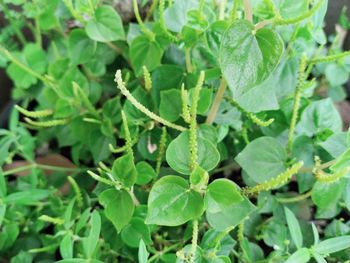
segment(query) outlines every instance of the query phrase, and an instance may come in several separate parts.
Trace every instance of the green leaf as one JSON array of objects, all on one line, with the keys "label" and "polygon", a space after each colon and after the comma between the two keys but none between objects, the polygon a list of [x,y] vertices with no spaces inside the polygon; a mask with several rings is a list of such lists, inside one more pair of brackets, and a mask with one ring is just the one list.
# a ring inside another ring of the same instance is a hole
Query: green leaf
[{"label": "green leaf", "polygon": [[344,184],[342,180],[338,180],[337,182],[331,184],[327,184],[318,182],[315,183],[312,190],[312,201],[320,208],[326,208],[334,204],[336,204],[341,197],[343,191],[346,186],[346,184]]},{"label": "green leaf", "polygon": [[161,91],[160,96],[160,101],[159,112],[161,117],[171,122],[174,122],[179,119],[180,116],[182,112],[182,110],[181,91],[177,89],[171,89],[169,90]]},{"label": "green leaf", "polygon": [[4,204],[0,204],[0,228],[2,225],[2,223],[5,217],[7,206]]},{"label": "green leaf", "polygon": [[142,162],[137,163],[136,168],[137,173],[136,184],[140,185],[144,185],[148,183],[154,178],[157,176],[152,166],[146,162],[144,161],[140,161]]},{"label": "green leaf", "polygon": [[125,40],[125,35],[121,19],[118,13],[110,6],[101,6],[95,10],[94,17],[89,20],[87,24],[85,29],[88,36],[92,39],[96,41],[103,42],[107,42],[119,40]]},{"label": "green leaf", "polygon": [[0,169],[0,198],[4,198],[7,194],[7,183],[3,172],[1,168]]},{"label": "green leaf", "polygon": [[131,154],[127,154],[121,157],[120,157],[114,161],[112,168],[112,175],[116,180],[121,182],[125,187],[129,187],[133,186],[136,181],[137,175],[137,171],[134,164],[133,157]]},{"label": "green leaf", "polygon": [[224,210],[228,207],[232,206],[238,203],[243,201],[243,198],[239,190],[235,184],[231,181],[227,179],[218,179],[210,183],[208,187],[204,198],[206,211],[211,213],[215,213]]},{"label": "green leaf", "polygon": [[[169,144],[166,153],[166,159],[171,168],[178,172],[182,174],[188,175],[191,173],[190,164],[189,134],[188,131],[183,132]],[[208,140],[199,136],[197,139],[198,147],[198,158],[197,162],[200,167],[207,171],[214,169],[219,162],[220,158],[220,154],[214,145]]]},{"label": "green leaf", "polygon": [[209,179],[209,175],[207,171],[206,171],[202,168],[200,166],[196,166],[194,170],[191,172],[190,177],[190,181],[191,187],[192,187],[197,191],[199,192],[206,187]]},{"label": "green leaf", "polygon": [[350,76],[348,71],[345,66],[340,64],[334,63],[332,63],[326,67],[325,74],[325,75],[331,86],[336,87],[336,86],[340,86],[344,84],[348,81],[349,77]]},{"label": "green leaf", "polygon": [[69,259],[73,258],[73,241],[71,236],[67,234],[67,235],[64,236],[60,243],[59,249],[60,251],[60,253],[63,259]]},{"label": "green leaf", "polygon": [[308,11],[309,2],[306,0],[295,1],[291,0],[276,0],[276,6],[279,10],[282,17],[286,19],[297,17],[304,13]]},{"label": "green leaf", "polygon": [[310,258],[310,253],[308,249],[306,248],[300,248],[300,249],[293,253],[288,259],[285,263],[305,263],[309,262]]},{"label": "green leaf", "polygon": [[314,223],[311,223],[313,232],[314,244],[315,246],[318,242],[319,244],[319,235],[318,230]]},{"label": "green leaf", "polygon": [[64,217],[64,226],[66,230],[69,230],[72,225],[73,225],[74,221],[73,219],[72,221],[72,214],[76,199],[77,198],[72,198],[74,199],[71,199],[68,205],[65,210]]},{"label": "green leaf", "polygon": [[[38,45],[34,44],[27,44],[22,52],[23,53],[16,53],[14,54],[20,62],[29,67],[30,69],[39,74],[42,74],[46,72],[47,63],[47,59],[46,54]],[[23,88],[28,88],[32,85],[37,84],[37,79],[32,75],[17,65],[12,62],[7,69],[7,73],[14,82],[16,86]]]},{"label": "green leaf", "polygon": [[331,99],[326,99],[320,100],[312,103],[302,112],[301,118],[296,128],[296,129],[300,134],[304,134],[310,137],[319,133],[327,129],[328,129],[334,132],[340,132],[342,129],[342,121],[339,113],[335,107]]},{"label": "green leaf", "polygon": [[160,65],[163,53],[162,49],[158,43],[154,41],[150,41],[148,37],[142,35],[135,38],[132,42],[130,46],[130,59],[136,74],[138,76],[142,74],[142,67],[145,65],[150,72]]},{"label": "green leaf", "polygon": [[347,141],[347,133],[345,132],[341,132],[339,133],[335,133],[329,137],[328,137],[326,141],[319,143],[319,145],[329,153],[332,157],[336,158],[338,157],[346,151],[350,146]]},{"label": "green leaf", "polygon": [[149,261],[147,261],[149,254],[149,252],[148,252],[145,244],[143,240],[141,239],[139,243],[138,256],[138,262],[141,263],[146,263]]},{"label": "green leaf", "polygon": [[251,142],[245,147],[241,153],[239,153],[235,159],[240,166],[246,171],[249,177],[258,183],[262,183],[277,176],[285,170],[285,163],[287,156],[285,149],[281,144],[281,143],[274,138],[270,137],[261,137]]},{"label": "green leaf", "polygon": [[151,244],[152,242],[150,231],[148,226],[145,224],[143,219],[139,218],[133,218],[127,226],[125,226],[121,232],[121,237],[124,243],[129,246],[134,248],[138,248],[139,246],[140,241],[142,240],[147,244]]},{"label": "green leaf", "polygon": [[347,150],[347,151],[342,154],[342,155],[338,157],[336,161],[330,168],[333,172],[337,172],[342,170],[347,167],[349,167],[350,163],[350,149]]},{"label": "green leaf", "polygon": [[[212,94],[212,89],[204,88],[203,87],[200,91],[199,101],[198,102],[197,113],[200,114],[205,114],[209,109],[212,101],[212,97],[213,93]],[[194,90],[195,89],[190,89],[189,92],[189,102],[192,102],[192,98]]]},{"label": "green leaf", "polygon": [[149,195],[148,202],[148,211],[146,219],[146,224],[154,224],[166,226],[176,226],[184,224],[190,220],[198,218],[203,213],[204,209],[203,199],[199,193],[191,189],[190,188],[188,182],[184,179],[178,176],[167,176],[163,177],[155,183]]},{"label": "green leaf", "polygon": [[297,219],[292,211],[286,207],[284,207],[285,214],[289,230],[291,236],[294,243],[298,249],[301,249],[303,244],[303,238],[299,223]]},{"label": "green leaf", "polygon": [[134,210],[134,204],[132,199],[129,193],[124,190],[108,189],[104,191],[99,195],[99,201],[105,209],[105,214],[107,218],[111,221],[119,233],[128,223],[129,223],[132,217]]},{"label": "green leaf", "polygon": [[219,231],[223,231],[230,227],[234,227],[236,226],[251,213],[257,208],[246,198],[244,196],[242,201],[231,204],[233,205],[222,207],[216,207],[222,209],[214,209],[216,210],[211,212],[209,208],[206,212],[206,217],[210,226]]},{"label": "green leaf", "polygon": [[76,65],[85,63],[91,60],[92,56],[93,56],[96,49],[96,42],[91,40],[86,34],[84,30],[82,29],[74,29],[70,32],[68,40],[68,49],[70,58],[72,63]]},{"label": "green leaf", "polygon": [[48,190],[40,189],[30,189],[32,190],[27,190],[10,194],[4,198],[4,202],[9,204],[34,205],[37,203],[37,202],[46,198],[52,193]]},{"label": "green leaf", "polygon": [[181,32],[183,26],[187,23],[188,19],[188,14],[187,16],[188,11],[195,9],[198,5],[198,1],[196,0],[192,1],[182,0],[176,0],[174,4],[165,10],[164,14],[164,18],[166,27],[172,31],[177,32],[177,33]]},{"label": "green leaf", "polygon": [[346,249],[350,247],[350,235],[346,235],[348,236],[344,236],[332,238],[322,241],[314,246],[314,250],[318,253],[322,255],[326,255],[340,251]]},{"label": "green leaf", "polygon": [[239,20],[234,22],[226,32],[222,40],[220,52],[220,66],[223,74],[232,92],[234,98],[239,97],[269,77],[279,63],[283,50],[283,42],[278,34],[273,30],[266,28],[261,29],[256,32],[256,34],[253,34],[254,26],[249,22],[245,20]]},{"label": "green leaf", "polygon": [[91,218],[91,222],[90,220],[91,228],[88,237],[83,239],[83,245],[85,253],[85,254],[89,259],[92,256],[97,246],[99,240],[101,227],[101,218],[98,211],[96,210],[92,213]]},{"label": "green leaf", "polygon": [[158,67],[152,72],[152,89],[151,91],[152,97],[157,106],[159,106],[161,93],[162,91],[172,89],[180,89],[180,88],[182,84],[185,80],[185,73],[183,68],[179,66],[175,65],[162,65]]}]

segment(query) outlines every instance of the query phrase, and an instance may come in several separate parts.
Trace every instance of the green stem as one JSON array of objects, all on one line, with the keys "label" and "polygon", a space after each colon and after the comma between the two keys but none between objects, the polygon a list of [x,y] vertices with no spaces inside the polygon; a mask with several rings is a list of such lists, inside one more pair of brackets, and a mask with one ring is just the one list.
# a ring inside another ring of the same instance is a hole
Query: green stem
[{"label": "green stem", "polygon": [[10,11],[7,6],[4,2],[3,0],[0,0],[0,5],[2,6],[2,10],[7,20],[8,18],[9,22],[9,23],[14,30],[17,37],[20,42],[21,42],[22,46],[25,46],[26,42],[26,40],[21,30],[17,25],[16,20],[15,22],[11,16]]},{"label": "green stem", "polygon": [[285,197],[276,197],[276,200],[281,203],[290,203],[299,202],[304,200],[310,197],[312,193],[312,191],[309,191],[304,194],[295,196],[296,197],[283,198]]},{"label": "green stem", "polygon": [[212,124],[216,116],[220,105],[224,95],[225,91],[227,87],[227,83],[225,79],[223,78],[222,78],[213,103],[209,112],[206,120],[206,124]]},{"label": "green stem", "polygon": [[186,68],[188,73],[192,73],[193,71],[193,66],[191,60],[191,50],[190,48],[186,48],[185,51],[185,56]]},{"label": "green stem", "polygon": [[227,2],[227,0],[220,0],[219,7],[219,18],[217,19],[222,20],[224,20],[225,16],[225,10]]},{"label": "green stem", "polygon": [[151,41],[154,41],[155,39],[155,34],[147,28],[146,27],[143,22],[139,12],[137,0],[133,0],[133,4],[134,12],[136,19],[141,28],[141,31],[147,36],[148,36]]},{"label": "green stem", "polygon": [[320,8],[324,1],[325,0],[319,0],[316,5],[315,5],[310,9],[306,12],[297,17],[288,19],[284,19],[280,17],[276,17],[273,21],[274,24],[277,25],[284,25],[295,24],[300,22],[310,17]]},{"label": "green stem", "polygon": [[83,17],[75,10],[73,5],[72,0],[63,0],[63,1],[67,8],[70,12],[73,17],[82,24],[84,25],[85,23],[85,21]]},{"label": "green stem", "polygon": [[47,165],[35,163],[31,163],[31,164],[19,167],[4,171],[3,174],[5,176],[18,173],[21,172],[33,169],[38,168],[46,170],[58,171],[65,172],[77,172],[87,170],[84,168],[71,168],[56,166]]},{"label": "green stem", "polygon": [[312,58],[314,59],[309,60],[309,63],[314,64],[322,63],[326,62],[330,62],[338,60],[343,58],[347,56],[350,56],[350,50],[348,51],[346,51],[339,54],[326,56],[327,57]]},{"label": "green stem", "polygon": [[305,74],[307,59],[306,55],[304,54],[301,59],[299,69],[298,83],[295,91],[294,98],[294,104],[293,108],[291,121],[288,136],[288,141],[287,148],[289,152],[291,151],[292,147],[295,128],[297,122],[300,105],[301,100],[302,90],[304,84],[305,78]]},{"label": "green stem", "polygon": [[231,22],[234,22],[237,18],[237,12],[239,4],[240,1],[236,0],[237,1],[234,1],[232,9],[230,13],[230,18]]},{"label": "green stem", "polygon": [[185,131],[187,129],[186,128],[176,124],[174,124],[164,119],[152,112],[143,105],[138,101],[136,99],[129,91],[125,86],[125,85],[122,79],[121,72],[120,70],[117,70],[115,77],[115,82],[117,83],[118,87],[123,95],[131,102],[131,104],[150,118],[157,122],[174,129],[181,131]]},{"label": "green stem", "polygon": [[153,0],[151,5],[146,15],[146,16],[145,20],[148,21],[153,14],[156,7],[157,7],[158,3],[159,0]]},{"label": "green stem", "polygon": [[239,111],[245,115],[255,124],[262,127],[266,127],[273,123],[274,121],[274,119],[272,118],[266,121],[261,119],[254,114],[254,113],[246,111],[243,107],[240,106],[238,102],[233,99],[229,97],[225,97],[228,102],[233,106],[237,108]]},{"label": "green stem", "polygon": [[46,77],[42,76],[36,72],[32,70],[32,69],[25,65],[16,58],[12,53],[2,46],[0,44],[0,52],[4,54],[11,62],[15,64],[22,69],[31,75],[45,83],[50,83],[50,82]]}]

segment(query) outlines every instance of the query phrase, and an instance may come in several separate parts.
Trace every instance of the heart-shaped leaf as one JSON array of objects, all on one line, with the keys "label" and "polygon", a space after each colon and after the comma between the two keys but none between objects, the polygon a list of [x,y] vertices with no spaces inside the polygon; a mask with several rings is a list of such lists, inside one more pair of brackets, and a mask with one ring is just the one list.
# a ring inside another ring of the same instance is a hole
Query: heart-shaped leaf
[{"label": "heart-shaped leaf", "polygon": [[284,48],[283,46],[283,42],[278,33],[271,29],[265,28],[255,31],[254,26],[249,22],[245,20],[239,20],[232,24],[223,36],[220,52],[220,64],[222,72],[235,98],[239,97],[269,77],[279,63]]}]

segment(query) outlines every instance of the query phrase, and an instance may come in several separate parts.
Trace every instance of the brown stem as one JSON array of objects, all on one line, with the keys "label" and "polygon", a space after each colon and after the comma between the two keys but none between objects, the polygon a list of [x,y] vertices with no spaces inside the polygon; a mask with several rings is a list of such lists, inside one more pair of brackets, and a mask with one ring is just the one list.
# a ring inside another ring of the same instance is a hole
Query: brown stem
[{"label": "brown stem", "polygon": [[208,124],[212,124],[215,118],[221,102],[223,98],[227,85],[226,79],[222,78],[217,92],[213,103],[206,120],[207,125]]}]

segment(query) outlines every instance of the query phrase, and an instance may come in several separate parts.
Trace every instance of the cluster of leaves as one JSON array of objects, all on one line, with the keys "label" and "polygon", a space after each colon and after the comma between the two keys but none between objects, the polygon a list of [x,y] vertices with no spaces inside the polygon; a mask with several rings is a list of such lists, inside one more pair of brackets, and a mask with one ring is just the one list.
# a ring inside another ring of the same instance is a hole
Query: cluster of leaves
[{"label": "cluster of leaves", "polygon": [[[334,103],[346,98],[342,85],[350,78],[350,52],[341,52],[342,34],[328,39],[323,30],[323,21],[327,10],[328,0],[257,0],[213,1],[207,0],[141,1],[148,9],[146,19],[140,17],[137,1],[133,1],[136,23],[123,24],[120,16],[108,1],[92,0],[0,0],[0,8],[9,23],[0,33],[0,63],[14,83],[13,98],[18,101],[10,116],[9,127],[0,131],[0,259],[15,262],[183,262],[275,262],[301,263],[315,260],[319,262],[343,262],[350,258],[350,222],[346,218],[350,212],[350,132],[344,132],[341,118]],[[73,166],[65,167],[39,162],[40,154],[59,153],[72,161]],[[350,26],[344,13],[339,23],[344,27]],[[23,35],[23,28],[31,33],[33,42]]]}]

